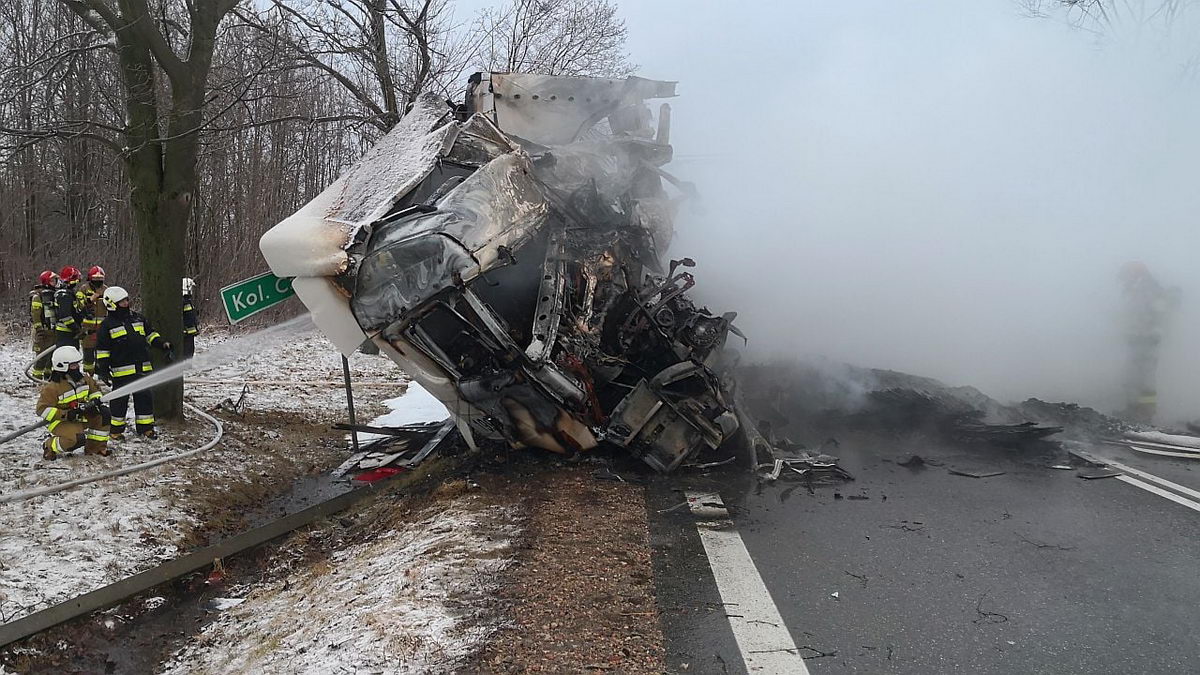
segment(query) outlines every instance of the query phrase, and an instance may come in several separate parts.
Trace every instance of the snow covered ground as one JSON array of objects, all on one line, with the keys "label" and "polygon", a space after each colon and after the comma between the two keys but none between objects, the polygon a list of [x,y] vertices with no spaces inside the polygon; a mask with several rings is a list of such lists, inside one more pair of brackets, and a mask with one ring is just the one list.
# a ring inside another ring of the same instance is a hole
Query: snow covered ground
[{"label": "snow covered ground", "polygon": [[291,572],[254,591],[207,626],[165,664],[163,672],[173,674],[193,673],[422,673],[455,671],[496,630],[498,618],[492,608],[501,573],[510,563],[510,551],[516,531],[514,508],[468,493],[430,506],[415,514],[389,503],[375,503],[362,518],[380,529],[372,539],[335,551],[329,558]]},{"label": "snow covered ground", "polygon": [[[264,476],[287,483],[296,475],[338,464],[346,455],[338,448],[307,446],[279,434],[282,420],[319,424],[345,419],[340,356],[322,336],[311,330],[269,343],[250,340],[238,347],[239,360],[194,375],[200,382],[187,386],[187,399],[202,409],[211,409],[227,399],[235,403],[248,381],[243,417],[225,414],[227,439],[210,451],[138,473],[96,482],[55,494],[0,504],[0,621],[9,621],[150,567],[179,553],[222,497],[219,492],[235,493],[241,488],[263,491]],[[112,457],[74,455],[55,462],[42,461],[40,444],[45,432],[37,431],[0,446],[0,495],[98,474],[196,447],[213,436],[212,425],[195,418],[181,425],[161,425],[159,441],[131,439],[113,445]],[[25,339],[19,336],[0,342],[0,435],[38,420],[33,410],[38,388],[21,374],[31,355]],[[384,357],[356,354],[350,361],[363,416],[381,413],[387,409],[376,402],[402,392],[408,379]],[[224,337],[201,342],[200,349],[232,339]]]}]

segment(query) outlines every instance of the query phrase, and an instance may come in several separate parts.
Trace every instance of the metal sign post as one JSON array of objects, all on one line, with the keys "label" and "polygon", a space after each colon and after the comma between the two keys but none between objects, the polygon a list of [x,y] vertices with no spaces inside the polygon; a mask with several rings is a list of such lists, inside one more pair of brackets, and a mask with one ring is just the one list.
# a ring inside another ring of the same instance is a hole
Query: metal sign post
[{"label": "metal sign post", "polygon": [[[344,380],[350,425],[355,428],[357,425],[352,392],[349,366],[347,357],[343,355],[342,361]],[[352,428],[351,433],[353,452],[359,453],[359,444],[356,430]]]}]

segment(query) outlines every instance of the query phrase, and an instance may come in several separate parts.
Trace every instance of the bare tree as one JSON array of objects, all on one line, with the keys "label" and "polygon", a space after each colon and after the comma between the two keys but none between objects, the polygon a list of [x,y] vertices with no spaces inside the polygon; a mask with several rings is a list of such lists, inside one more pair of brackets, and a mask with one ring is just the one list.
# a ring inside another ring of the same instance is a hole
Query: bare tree
[{"label": "bare tree", "polygon": [[[95,142],[118,154],[123,160],[133,221],[138,239],[142,301],[145,311],[171,341],[178,341],[182,333],[179,286],[185,260],[185,236],[198,180],[196,168],[211,66],[221,23],[239,0],[210,0],[182,4],[166,0],[152,7],[147,0],[58,0],[79,18],[80,30],[65,35],[47,48],[38,60],[51,62],[45,80],[26,83],[25,90],[69,77],[80,52],[103,49],[115,53],[115,70],[122,94],[122,120],[117,124],[83,110],[92,104],[90,90],[80,82],[68,88],[78,99],[74,108],[51,119],[0,130],[22,141],[13,150],[47,139]],[[158,399],[159,414],[169,418],[181,415],[182,387],[179,383],[164,389]],[[93,173],[87,165],[69,169],[64,182],[75,187],[79,178]]]},{"label": "bare tree", "polygon": [[569,75],[621,75],[631,69],[623,53],[624,28],[610,3],[597,0],[549,0],[536,4],[519,0],[460,24],[449,0],[204,0],[0,0],[0,241],[0,301],[14,308],[39,270],[65,265],[104,265],[112,278],[142,296],[147,312],[169,338],[177,331],[178,274],[199,277],[202,309],[209,318],[219,314],[216,288],[264,269],[256,244],[261,233],[319,193],[401,116],[419,91],[435,90],[455,99],[469,69],[487,68]]},{"label": "bare tree", "polygon": [[1019,0],[1019,4],[1032,16],[1047,17],[1060,12],[1074,24],[1085,28],[1109,30],[1124,26],[1139,28],[1151,26],[1169,26],[1191,4],[1191,0]]},{"label": "bare tree", "polygon": [[272,0],[267,10],[256,12],[246,8],[239,13],[243,21],[266,34],[278,36],[288,47],[292,56],[318,73],[340,84],[357,104],[356,118],[384,132],[396,123],[419,93],[431,89],[447,92],[464,68],[467,50],[465,37],[453,22],[448,0]]},{"label": "bare tree", "polygon": [[618,77],[629,75],[636,68],[628,60],[624,47],[627,37],[627,30],[613,3],[606,0],[513,0],[509,6],[484,10],[479,17],[477,30],[482,36],[480,60],[483,69],[497,71],[528,72],[552,75]]}]

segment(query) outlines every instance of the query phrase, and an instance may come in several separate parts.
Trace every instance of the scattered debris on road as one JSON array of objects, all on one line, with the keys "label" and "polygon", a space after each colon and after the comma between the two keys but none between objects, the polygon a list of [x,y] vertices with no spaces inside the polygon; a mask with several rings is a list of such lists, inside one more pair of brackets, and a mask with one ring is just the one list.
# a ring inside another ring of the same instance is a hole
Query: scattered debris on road
[{"label": "scattered debris on road", "polygon": [[949,468],[948,472],[953,475],[975,478],[985,478],[1003,475],[1007,472],[1003,471],[986,471],[964,470]]},{"label": "scattered debris on road", "polygon": [[1079,472],[1078,477],[1087,480],[1092,480],[1116,477],[1122,475],[1123,472],[1105,469],[1100,470]]}]

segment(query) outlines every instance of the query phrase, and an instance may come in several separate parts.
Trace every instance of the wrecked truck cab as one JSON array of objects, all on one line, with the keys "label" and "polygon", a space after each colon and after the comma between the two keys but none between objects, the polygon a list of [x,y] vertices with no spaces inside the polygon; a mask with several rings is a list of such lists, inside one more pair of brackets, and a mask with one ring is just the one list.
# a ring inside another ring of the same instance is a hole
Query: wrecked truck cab
[{"label": "wrecked truck cab", "polygon": [[589,450],[602,442],[623,447],[659,471],[669,472],[700,451],[721,446],[738,426],[716,365],[735,315],[714,315],[689,300],[692,260],[673,261],[664,276],[661,253],[669,244],[683,184],[660,168],[670,159],[668,107],[661,107],[656,128],[645,99],[674,95],[674,84],[639,79],[609,80],[492,73],[473,76],[465,103],[452,107],[426,96],[360,161],[309,205],[265,235],[260,245],[275,274],[298,277],[295,286],[317,323],[345,353],[368,338],[447,406],[469,444],[485,438],[567,454]]}]

